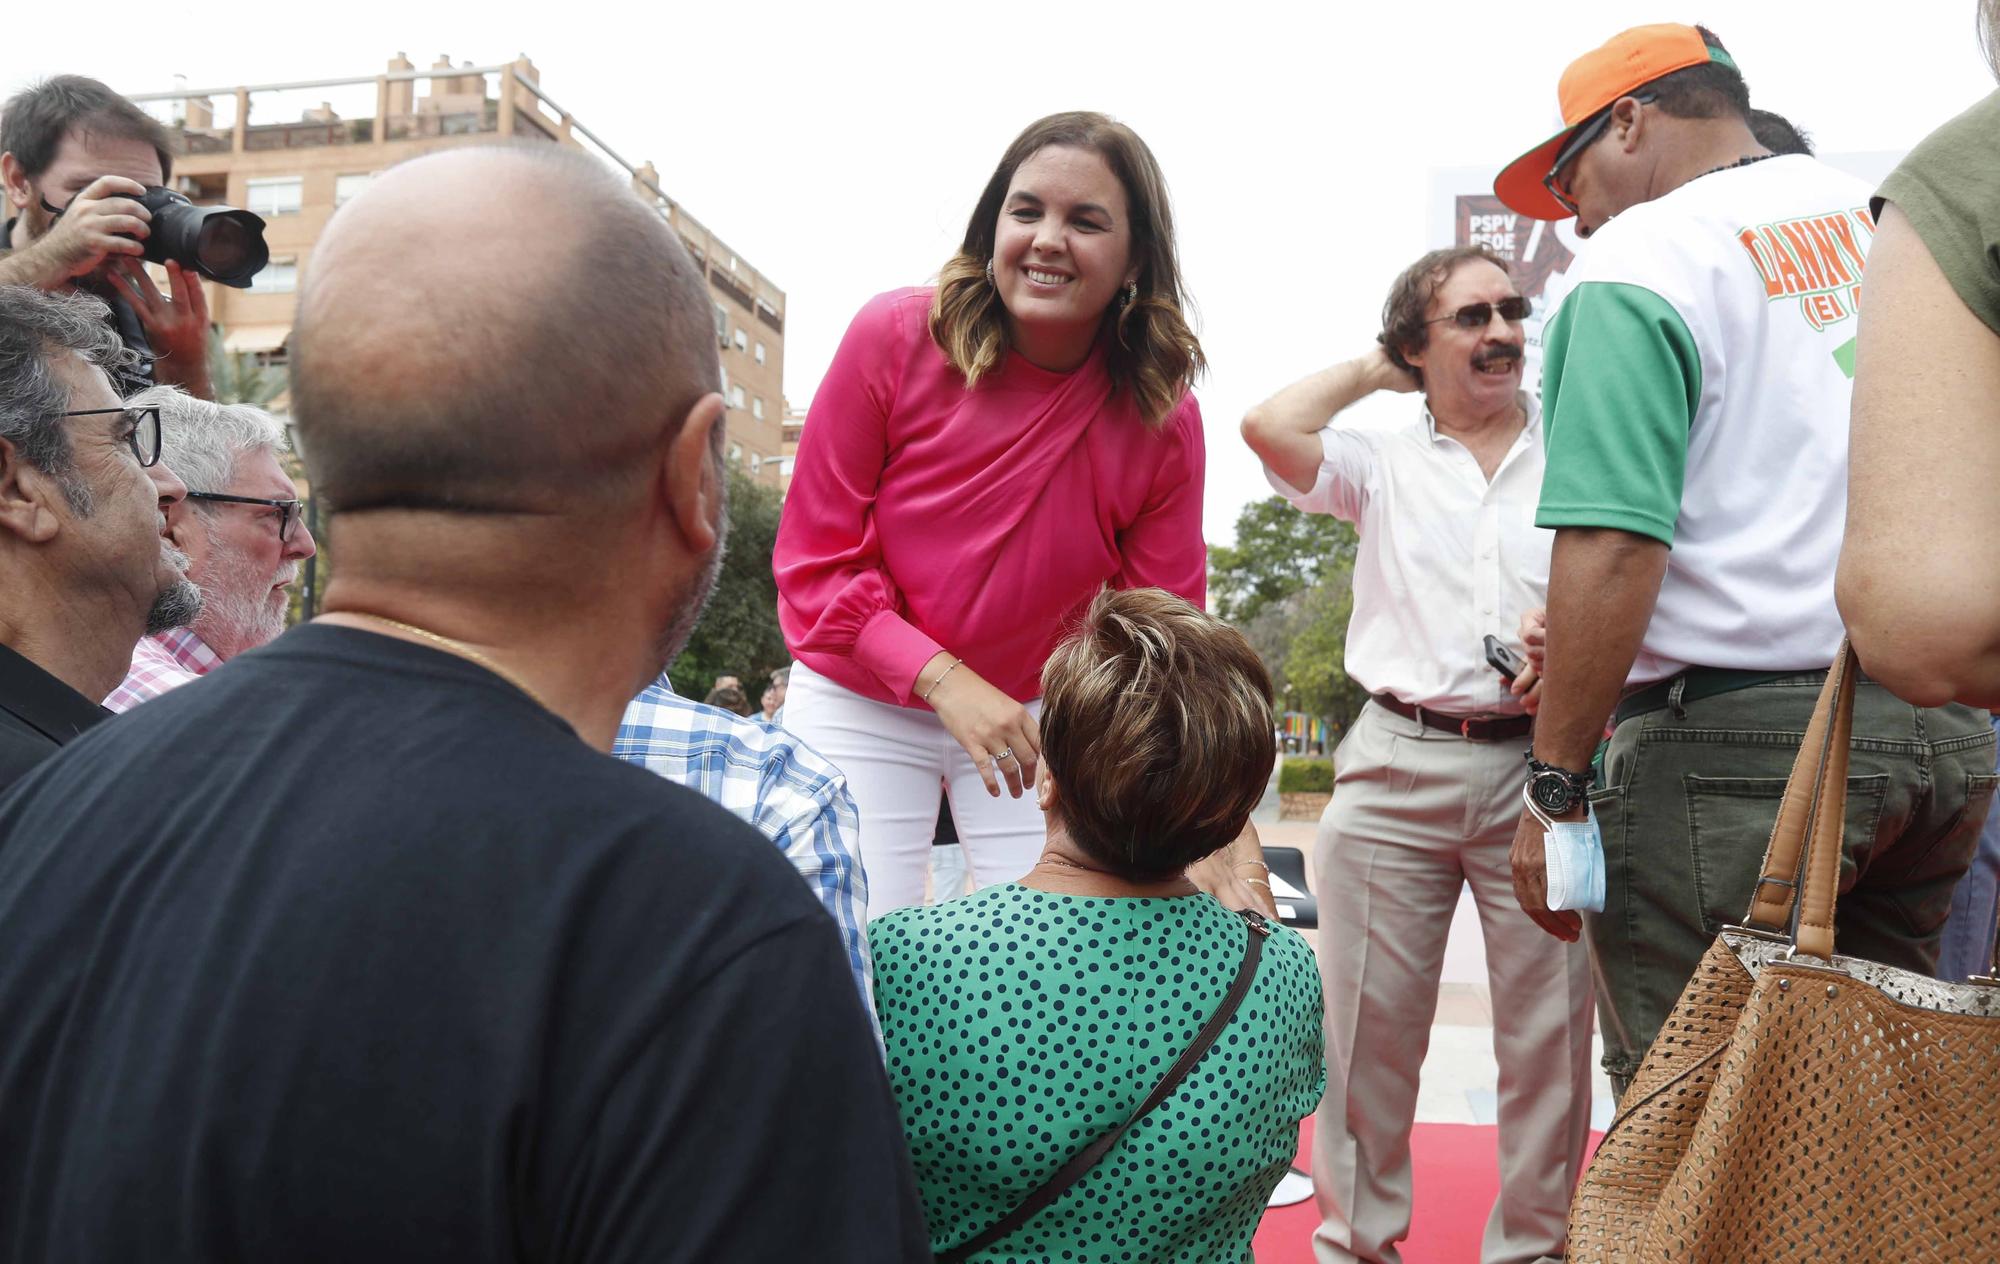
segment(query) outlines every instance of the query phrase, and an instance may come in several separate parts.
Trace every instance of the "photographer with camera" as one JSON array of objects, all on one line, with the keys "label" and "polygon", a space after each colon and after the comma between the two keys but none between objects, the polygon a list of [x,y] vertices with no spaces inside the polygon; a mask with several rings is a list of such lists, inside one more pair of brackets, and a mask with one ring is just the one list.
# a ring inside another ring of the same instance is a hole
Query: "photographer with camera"
[{"label": "photographer with camera", "polygon": [[156,384],[176,385],[204,399],[213,396],[207,368],[209,314],[201,283],[186,259],[163,258],[170,292],[163,294],[143,269],[156,210],[184,201],[162,188],[172,170],[171,136],[163,125],[99,81],[65,74],[28,87],[8,100],[0,117],[0,176],[12,214],[0,234],[0,283],[26,284],[51,293],[82,289],[108,302],[120,340],[140,357],[137,366],[118,370],[113,385],[122,398]]}]

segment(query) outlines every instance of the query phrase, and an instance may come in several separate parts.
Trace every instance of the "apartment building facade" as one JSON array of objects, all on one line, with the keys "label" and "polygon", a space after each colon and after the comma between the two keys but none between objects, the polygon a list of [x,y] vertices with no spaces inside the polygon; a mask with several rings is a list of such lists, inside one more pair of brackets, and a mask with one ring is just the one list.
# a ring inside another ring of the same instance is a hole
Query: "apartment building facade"
[{"label": "apartment building facade", "polygon": [[652,163],[631,164],[544,93],[531,58],[481,67],[444,58],[422,71],[400,52],[375,76],[137,94],[130,98],[172,123],[182,144],[173,183],[197,204],[227,203],[264,217],[272,261],[247,291],[207,285],[211,313],[225,329],[225,346],[273,365],[285,364],[299,276],[330,216],[381,170],[422,153],[505,137],[572,146],[595,153],[629,178],[634,192],[674,227],[708,280],[728,404],[727,443],[731,460],[759,483],[782,489],[788,479],[783,370],[786,294],[664,192]]}]

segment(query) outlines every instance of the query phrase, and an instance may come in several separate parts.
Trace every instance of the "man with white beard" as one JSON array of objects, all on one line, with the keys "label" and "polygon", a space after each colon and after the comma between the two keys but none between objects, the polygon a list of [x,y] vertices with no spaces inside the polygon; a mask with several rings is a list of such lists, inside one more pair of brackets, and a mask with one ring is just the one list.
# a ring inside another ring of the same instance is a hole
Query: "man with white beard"
[{"label": "man with white beard", "polygon": [[266,411],[246,405],[219,405],[193,397],[175,387],[154,387],[131,398],[131,407],[158,406],[170,466],[189,488],[188,503],[194,508],[169,529],[169,539],[189,558],[188,575],[203,594],[201,613],[192,624],[145,636],[136,645],[129,673],[103,705],[120,713],[208,672],[237,655],[267,643],[284,630],[290,586],[298,578],[300,563],[317,551],[295,488],[279,459],[289,448],[283,426]]}]

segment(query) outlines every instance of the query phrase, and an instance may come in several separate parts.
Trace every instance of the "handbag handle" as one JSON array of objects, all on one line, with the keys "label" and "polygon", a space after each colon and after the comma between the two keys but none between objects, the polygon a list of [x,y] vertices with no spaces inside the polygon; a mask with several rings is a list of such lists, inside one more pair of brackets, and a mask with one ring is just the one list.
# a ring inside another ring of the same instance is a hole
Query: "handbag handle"
[{"label": "handbag handle", "polygon": [[[1808,923],[1800,905],[1800,874],[1812,872],[1812,844],[1831,826],[1834,885],[1840,877],[1840,843],[1848,809],[1848,747],[1854,731],[1854,675],[1858,670],[1853,651],[1843,637],[1798,748],[1764,855],[1764,870],[1756,882],[1743,926],[1773,934],[1793,936],[1795,927]],[[1832,896],[1824,893],[1824,952],[1812,952],[1812,956],[1832,956]],[[1820,933],[1807,937],[1818,945]],[[1816,908],[1809,897],[1803,908]]]},{"label": "handbag handle", "polygon": [[1245,922],[1248,932],[1244,958],[1224,997],[1191,1043],[1146,1097],[1125,1120],[1074,1155],[1043,1184],[1029,1194],[1004,1217],[969,1240],[934,1256],[935,1264],[956,1264],[1012,1233],[1053,1202],[1103,1158],[1132,1126],[1165,1100],[1208,1051],[1237,1010],[1254,981],[1264,940],[1273,932],[1269,922],[1255,910],[1237,910],[1237,915]]},{"label": "handbag handle", "polygon": [[1771,933],[1789,933],[1795,951],[1826,960],[1832,957],[1834,912],[1844,835],[1847,777],[1852,730],[1855,680],[1859,667],[1850,645],[1844,637],[1819,697],[1786,786],[1745,925]]}]

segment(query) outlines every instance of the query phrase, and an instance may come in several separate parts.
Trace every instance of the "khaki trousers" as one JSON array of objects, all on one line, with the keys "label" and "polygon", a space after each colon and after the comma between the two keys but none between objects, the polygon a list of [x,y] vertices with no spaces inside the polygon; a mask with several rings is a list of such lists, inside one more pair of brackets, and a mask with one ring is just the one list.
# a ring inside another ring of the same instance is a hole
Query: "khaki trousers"
[{"label": "khaki trousers", "polygon": [[1562,1257],[1568,1208],[1589,1132],[1593,992],[1585,950],[1545,934],[1519,910],[1507,855],[1520,816],[1526,740],[1479,744],[1427,728],[1369,704],[1338,747],[1335,793],[1320,827],[1315,858],[1321,921],[1319,952],[1326,996],[1328,1087],[1315,1123],[1314,1182],[1322,1223],[1313,1240],[1319,1264],[1397,1264],[1413,1217],[1410,1137],[1449,928],[1462,886],[1470,882],[1481,920],[1494,1016],[1501,1192],[1487,1225],[1480,1257],[1485,1264],[1520,1264]]}]

